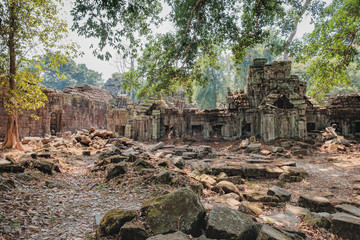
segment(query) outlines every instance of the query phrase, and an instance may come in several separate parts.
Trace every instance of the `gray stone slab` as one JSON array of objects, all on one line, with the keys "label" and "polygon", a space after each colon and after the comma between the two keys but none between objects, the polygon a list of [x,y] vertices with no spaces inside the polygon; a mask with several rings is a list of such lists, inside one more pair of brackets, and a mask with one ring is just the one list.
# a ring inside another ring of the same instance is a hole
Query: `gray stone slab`
[{"label": "gray stone slab", "polygon": [[343,213],[337,213],[332,215],[333,217],[331,221],[331,226],[330,231],[336,234],[340,237],[344,239],[354,240],[358,240],[360,235],[360,218],[358,218],[349,214]]},{"label": "gray stone slab", "polygon": [[360,208],[358,208],[354,206],[347,204],[341,204],[343,205],[338,205],[337,204],[336,209],[339,211],[347,213],[353,215],[357,217],[360,217]]}]

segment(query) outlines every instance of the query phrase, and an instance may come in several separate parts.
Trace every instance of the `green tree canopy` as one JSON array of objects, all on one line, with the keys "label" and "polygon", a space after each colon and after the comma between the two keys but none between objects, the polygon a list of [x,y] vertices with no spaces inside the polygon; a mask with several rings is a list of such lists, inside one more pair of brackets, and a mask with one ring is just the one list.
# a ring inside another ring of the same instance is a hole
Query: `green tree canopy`
[{"label": "green tree canopy", "polygon": [[[43,57],[42,57],[40,65],[43,71],[43,84],[47,87],[62,90],[67,86],[74,86],[78,84],[87,84],[100,87],[103,83],[102,74],[95,71],[87,68],[85,64],[78,64],[73,60],[65,56],[60,56],[64,59],[64,63],[62,65],[55,69],[51,66],[51,61],[52,55],[51,53]],[[31,68],[34,69],[34,66]]]},{"label": "green tree canopy", "polygon": [[[93,1],[76,0],[75,7],[72,12],[75,23],[73,27],[80,35],[99,38],[99,43],[93,52],[102,58],[109,58],[111,54],[103,51],[107,45],[137,57],[137,69],[131,71],[131,77],[125,77],[134,83],[134,79],[146,79],[146,84],[139,92],[139,96],[157,93],[169,94],[182,86],[190,96],[192,94],[194,84],[203,81],[201,77],[206,73],[197,66],[199,59],[207,59],[206,64],[210,69],[218,64],[219,58],[218,49],[231,50],[235,63],[240,64],[246,54],[246,50],[253,47],[257,44],[263,44],[270,36],[273,29],[277,30],[276,39],[268,46],[275,55],[283,53],[286,60],[288,54],[313,63],[309,65],[308,71],[311,76],[312,88],[325,92],[338,83],[347,81],[344,71],[353,57],[358,54],[355,47],[358,43],[359,13],[359,0],[334,0],[329,6],[325,7],[325,1],[319,0],[184,0],[171,0],[107,1],[103,0]],[[312,22],[315,26],[315,30],[305,38],[302,43],[294,40],[298,25],[305,16],[310,16]],[[174,27],[174,31],[156,35],[151,32],[152,24],[157,25],[166,19]],[[162,2],[170,6],[170,12],[168,16],[161,18]],[[125,51],[124,42],[129,43],[129,48]]]},{"label": "green tree canopy", "polygon": [[333,0],[331,4],[324,9],[319,16],[319,20],[315,23],[315,27],[314,31],[306,36],[298,52],[298,57],[304,62],[310,62],[309,66],[306,71],[310,78],[311,87],[309,93],[319,99],[325,94],[330,92],[333,87],[342,84],[348,85],[350,81],[347,70],[350,64],[359,53],[360,39],[360,4],[359,0]]},{"label": "green tree canopy", "polygon": [[[175,31],[162,34],[151,34],[151,23],[158,24],[165,20],[161,17],[162,1],[158,0],[150,1],[146,0],[134,1],[90,1],[76,0],[75,7],[72,12],[75,23],[73,27],[79,34],[88,37],[98,37],[100,43],[93,53],[104,59],[112,55],[108,52],[100,53],[107,44],[119,51],[124,51],[124,41],[130,43],[128,52],[136,57],[141,49],[142,56],[138,58],[136,71],[130,74],[136,79],[146,79],[144,89],[139,91],[140,96],[148,94],[159,93],[169,94],[181,86],[191,95],[193,83],[202,81],[201,76],[205,72],[199,72],[196,65],[200,57],[207,59],[208,68],[218,64],[219,55],[215,53],[217,48],[230,49],[236,62],[241,62],[246,53],[246,49],[269,38],[271,26],[279,29],[279,36],[283,39],[273,46],[274,50],[283,52],[289,45],[287,38],[304,15],[311,14],[315,17],[323,6],[323,1],[318,0],[308,1],[304,12],[296,12],[304,5],[304,1],[270,0],[187,0],[183,1],[175,0],[168,0],[164,1],[171,9],[169,14],[165,19],[174,26]],[[146,38],[139,38],[146,35]]]}]

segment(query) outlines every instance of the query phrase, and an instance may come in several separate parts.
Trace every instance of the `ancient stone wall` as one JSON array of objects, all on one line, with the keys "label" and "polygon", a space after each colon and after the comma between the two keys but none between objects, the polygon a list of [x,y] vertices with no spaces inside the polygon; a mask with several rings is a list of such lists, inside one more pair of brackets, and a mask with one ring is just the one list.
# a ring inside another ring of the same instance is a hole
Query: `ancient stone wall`
[{"label": "ancient stone wall", "polygon": [[[248,82],[245,90],[228,91],[223,108],[200,110],[186,103],[182,96],[175,95],[168,98],[160,99],[152,98],[139,104],[133,103],[127,95],[118,95],[114,100],[108,91],[88,85],[83,85],[75,87],[67,87],[63,92],[46,88],[45,92],[49,100],[44,108],[39,109],[34,113],[41,118],[37,121],[30,117],[33,112],[27,112],[19,116],[19,131],[21,137],[30,136],[44,136],[51,133],[70,131],[93,127],[99,128],[103,127],[120,135],[140,141],[152,141],[164,138],[191,138],[195,140],[208,139],[234,139],[246,136],[256,136],[268,141],[279,138],[305,138],[309,132],[315,132],[333,124],[337,124],[337,131],[344,136],[360,136],[360,94],[342,95],[330,99],[327,107],[321,107],[309,97],[305,96],[306,88],[306,83],[299,81],[298,76],[290,75],[291,67],[291,62],[274,62],[266,65],[266,59],[255,59],[249,71]],[[0,106],[0,138],[5,135],[7,124],[7,116],[2,104]]]},{"label": "ancient stone wall", "polygon": [[[55,134],[56,132],[75,131],[83,128],[87,129],[91,127],[104,128],[106,127],[107,102],[112,98],[108,92],[99,88],[87,85],[67,88],[62,91],[51,89],[45,89],[44,92],[47,96],[48,100],[43,108],[41,108],[34,112],[30,111],[24,113],[20,115],[18,120],[19,126],[19,133],[20,137],[33,136],[39,136],[43,137],[47,134]],[[0,119],[2,124],[0,126],[0,137],[4,137],[6,133],[8,117],[2,103],[0,109]],[[39,115],[39,120],[32,119],[31,114]]]},{"label": "ancient stone wall", "polygon": [[356,93],[352,94],[344,94],[335,96],[330,98],[326,107],[327,111],[326,116],[327,114],[327,122],[328,126],[336,124],[336,131],[340,134],[346,136],[360,136],[360,93]]}]

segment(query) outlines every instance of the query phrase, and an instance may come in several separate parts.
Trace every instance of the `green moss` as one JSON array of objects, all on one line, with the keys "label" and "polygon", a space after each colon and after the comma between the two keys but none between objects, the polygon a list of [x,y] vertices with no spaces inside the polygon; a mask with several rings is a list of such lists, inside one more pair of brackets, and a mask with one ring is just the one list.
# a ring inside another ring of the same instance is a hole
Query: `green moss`
[{"label": "green moss", "polygon": [[98,229],[100,234],[98,235],[103,236],[105,236],[114,234],[118,233],[120,229],[126,222],[130,221],[136,217],[137,215],[136,211],[116,208],[109,211],[105,214],[101,221]]}]

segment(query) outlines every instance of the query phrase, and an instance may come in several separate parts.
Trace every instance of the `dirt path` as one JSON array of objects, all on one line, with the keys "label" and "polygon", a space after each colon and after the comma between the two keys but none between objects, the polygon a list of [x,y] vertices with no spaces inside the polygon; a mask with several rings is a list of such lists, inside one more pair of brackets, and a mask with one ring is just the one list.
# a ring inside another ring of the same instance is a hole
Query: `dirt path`
[{"label": "dirt path", "polygon": [[[140,202],[146,195],[142,194],[131,193],[131,189],[115,189],[103,182],[100,176],[90,172],[89,167],[94,161],[91,159],[76,157],[76,160],[71,159],[60,160],[63,172],[51,176],[40,173],[35,174],[41,179],[28,182],[18,180],[12,176],[16,183],[17,187],[15,190],[8,192],[1,192],[0,213],[0,223],[2,232],[11,231],[11,233],[0,235],[0,239],[90,239],[94,238],[94,216],[103,214],[110,209],[117,207],[131,209],[136,209],[140,207]],[[51,188],[54,184],[57,188]]]}]

